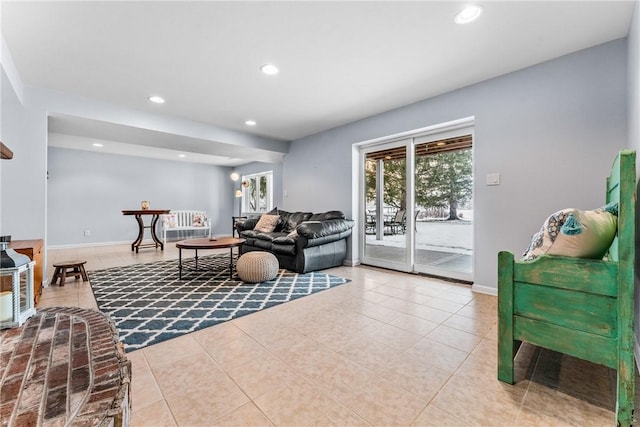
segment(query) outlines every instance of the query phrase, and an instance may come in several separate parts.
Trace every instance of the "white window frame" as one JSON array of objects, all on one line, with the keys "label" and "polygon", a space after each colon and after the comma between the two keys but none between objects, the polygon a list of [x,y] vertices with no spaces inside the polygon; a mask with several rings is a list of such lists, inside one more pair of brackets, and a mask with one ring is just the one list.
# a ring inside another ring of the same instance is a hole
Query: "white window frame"
[{"label": "white window frame", "polygon": [[[266,171],[264,172],[256,173],[242,176],[242,182],[248,182],[252,179],[256,179],[257,183],[262,177],[266,177],[266,199],[267,205],[264,211],[256,210],[251,210],[250,196],[250,186],[241,186],[242,192],[242,212],[251,214],[258,213],[268,212],[273,209],[273,171]],[[255,205],[255,206],[259,206],[257,199]]]}]

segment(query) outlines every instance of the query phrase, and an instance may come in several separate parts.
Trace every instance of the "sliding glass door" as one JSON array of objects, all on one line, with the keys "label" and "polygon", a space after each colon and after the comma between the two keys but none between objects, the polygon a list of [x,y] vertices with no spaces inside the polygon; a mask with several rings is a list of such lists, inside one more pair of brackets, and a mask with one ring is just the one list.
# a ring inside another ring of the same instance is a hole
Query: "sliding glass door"
[{"label": "sliding glass door", "polygon": [[470,281],[473,279],[472,272],[473,212],[472,197],[473,183],[472,176],[472,134],[446,138],[436,135],[415,139],[415,252],[414,271]]},{"label": "sliding glass door", "polygon": [[362,263],[403,271],[414,271],[467,281],[472,281],[473,232],[472,127],[466,126],[457,129],[435,132],[363,147],[361,151],[362,173],[360,228]]},{"label": "sliding glass door", "polygon": [[406,232],[407,191],[407,141],[399,141],[382,147],[378,146],[374,149],[364,153],[364,199],[362,228],[362,234],[364,238],[364,258],[377,265],[404,271],[409,271]]}]

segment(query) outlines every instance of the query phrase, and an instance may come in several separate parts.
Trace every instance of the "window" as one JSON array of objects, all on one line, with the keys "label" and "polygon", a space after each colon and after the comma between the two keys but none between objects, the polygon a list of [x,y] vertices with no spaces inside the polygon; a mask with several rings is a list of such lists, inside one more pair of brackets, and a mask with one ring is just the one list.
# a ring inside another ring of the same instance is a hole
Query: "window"
[{"label": "window", "polygon": [[254,213],[270,211],[273,207],[273,171],[265,172],[243,176],[242,179],[243,184],[242,189],[243,194],[242,199],[243,212]]}]

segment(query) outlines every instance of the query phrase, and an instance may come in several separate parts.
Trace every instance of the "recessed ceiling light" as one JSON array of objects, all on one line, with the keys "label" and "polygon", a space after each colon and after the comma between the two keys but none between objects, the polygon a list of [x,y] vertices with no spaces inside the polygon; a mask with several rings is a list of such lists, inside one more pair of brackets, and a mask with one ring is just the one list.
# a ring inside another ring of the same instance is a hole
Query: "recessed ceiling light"
[{"label": "recessed ceiling light", "polygon": [[185,154],[179,154],[178,157],[183,158],[187,157],[186,156]]},{"label": "recessed ceiling light", "polygon": [[165,103],[165,101],[162,97],[158,96],[151,96],[147,99],[152,102],[154,103],[161,104]]},{"label": "recessed ceiling light", "polygon": [[477,5],[470,5],[465,7],[462,11],[457,14],[454,20],[457,24],[466,24],[471,22],[475,20],[480,16],[482,12],[482,8]]},{"label": "recessed ceiling light", "polygon": [[257,124],[256,121],[252,120],[246,120],[245,123],[245,125],[250,126],[255,126]]},{"label": "recessed ceiling light", "polygon": [[264,64],[260,68],[263,73],[269,75],[274,75],[278,73],[280,71],[279,70],[275,65],[271,64]]},{"label": "recessed ceiling light", "polygon": [[95,147],[103,147],[104,145],[100,143],[93,143],[92,145]]}]

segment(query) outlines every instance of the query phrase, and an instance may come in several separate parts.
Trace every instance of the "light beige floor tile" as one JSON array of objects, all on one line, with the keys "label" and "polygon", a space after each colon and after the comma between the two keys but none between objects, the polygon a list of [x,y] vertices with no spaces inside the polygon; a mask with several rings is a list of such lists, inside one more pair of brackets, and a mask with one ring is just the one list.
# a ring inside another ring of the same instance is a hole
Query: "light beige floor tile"
[{"label": "light beige floor tile", "polygon": [[177,395],[182,395],[193,392],[201,392],[206,394],[211,390],[215,390],[218,396],[222,396],[229,395],[240,390],[217,364],[211,358],[203,354],[197,354],[179,359],[173,363],[163,365],[157,368],[152,368],[152,372],[155,377],[163,395],[167,398]]},{"label": "light beige floor tile", "polygon": [[481,337],[457,329],[442,325],[440,325],[430,332],[427,337],[433,340],[457,349],[470,353],[478,344],[481,340]]},{"label": "light beige floor tile", "polygon": [[263,357],[268,353],[266,349],[256,342],[254,339],[247,335],[243,335],[231,340],[226,340],[224,344],[219,341],[207,339],[201,335],[195,337],[206,351],[210,354],[220,367],[224,369],[228,369],[235,366],[241,365],[253,359],[259,359]]},{"label": "light beige floor tile", "polygon": [[402,329],[389,324],[385,324],[378,327],[373,327],[365,329],[361,332],[366,336],[369,337],[391,348],[401,351],[406,350],[410,348],[423,338],[422,336]]},{"label": "light beige floor tile", "polygon": [[412,308],[405,313],[416,316],[436,323],[441,323],[445,321],[452,316],[452,313],[435,308],[422,305],[416,305],[410,307]]},{"label": "light beige floor tile", "polygon": [[148,362],[152,369],[168,364],[172,364],[181,359],[187,357],[200,353],[204,354],[206,352],[195,339],[192,335],[188,334],[150,346],[146,347],[142,349]]},{"label": "light beige floor tile", "polygon": [[605,408],[591,404],[586,401],[551,388],[547,386],[531,382],[524,401],[524,406],[534,411],[542,412],[558,420],[562,423],[578,426],[598,426],[615,425],[615,416],[611,408]]},{"label": "light beige floor tile", "polygon": [[248,398],[239,390],[228,394],[221,394],[214,386],[207,389],[191,390],[184,393],[174,394],[167,396],[167,403],[179,426],[209,426],[217,420],[235,411],[242,406],[249,402]]},{"label": "light beige floor tile", "polygon": [[229,368],[226,372],[235,384],[250,398],[254,400],[273,389],[281,385],[285,385],[294,389],[310,382],[307,378],[287,365],[275,356],[269,355],[263,358],[250,361],[244,364]]},{"label": "light beige floor tile", "polygon": [[446,321],[442,323],[446,326],[458,329],[481,337],[486,336],[489,331],[496,325],[496,322],[490,321],[480,321],[476,319],[463,316],[456,314],[451,315]]},{"label": "light beige floor tile", "polygon": [[579,396],[594,404],[601,403],[612,408],[616,400],[615,393],[610,392],[616,388],[616,375],[614,370],[582,360],[548,350],[542,350],[532,380],[538,383],[546,385],[573,396]]},{"label": "light beige floor tile", "polygon": [[248,402],[237,409],[209,424],[209,425],[219,427],[236,427],[259,426],[274,426],[268,419],[252,402]]},{"label": "light beige floor tile", "polygon": [[[470,427],[470,424],[456,417],[455,415],[438,408],[432,405],[429,405],[412,424],[412,426],[421,427]],[[449,408],[450,411],[457,412],[456,408]]]},{"label": "light beige floor tile", "polygon": [[141,409],[132,411],[130,423],[130,427],[174,427],[178,426],[175,421],[165,401],[163,400],[150,405],[142,407]]},{"label": "light beige floor tile", "polygon": [[327,425],[333,419],[340,419],[347,420],[348,425],[353,420],[359,420],[358,416],[313,385],[305,384],[294,389],[285,385],[275,387],[253,401],[257,406],[276,426],[304,426]]},{"label": "light beige floor tile", "polygon": [[362,337],[351,341],[339,353],[352,361],[375,372],[378,372],[386,367],[401,351],[392,348],[380,343]]},{"label": "light beige floor tile", "polygon": [[446,412],[455,408],[455,414],[469,424],[483,426],[509,426],[514,425],[522,400],[521,394],[510,393],[506,384],[504,389],[496,389],[496,387],[469,381],[469,377],[458,377],[454,376],[444,387],[432,401],[432,405]]},{"label": "light beige floor tile", "polygon": [[414,353],[403,353],[394,358],[390,364],[378,372],[380,376],[390,381],[426,401],[430,401],[450,378],[451,374],[432,365],[422,357]]},{"label": "light beige floor tile", "polygon": [[138,350],[127,354],[127,358],[131,361],[132,367],[132,379],[136,379],[131,384],[131,394],[136,397],[132,399],[133,411],[136,411],[163,400],[164,398],[142,351]]},{"label": "light beige floor tile", "polygon": [[439,295],[431,298],[426,299],[422,304],[423,305],[441,310],[450,313],[455,313],[464,307],[465,307],[465,304],[460,303],[439,298]]},{"label": "light beige floor tile", "polygon": [[573,424],[565,422],[559,422],[556,418],[538,410],[533,410],[526,407],[522,407],[519,412],[515,425],[518,425],[532,427],[548,427],[552,426],[557,427],[575,427],[582,426],[579,424]]},{"label": "light beige floor tile", "polygon": [[374,425],[392,426],[409,425],[412,421],[416,419],[426,406],[426,401],[408,392],[391,382],[383,379],[378,379],[369,384],[368,388],[357,393],[343,402],[356,413],[370,423]]},{"label": "light beige floor tile", "polygon": [[424,358],[428,363],[445,371],[451,373],[455,372],[468,356],[467,352],[460,350],[454,348],[425,337],[418,342],[413,348],[407,351],[408,354]]},{"label": "light beige floor tile", "polygon": [[438,324],[429,320],[424,319],[416,316],[406,314],[402,314],[396,319],[391,322],[391,325],[412,333],[417,335],[424,336],[426,335],[438,326]]}]

